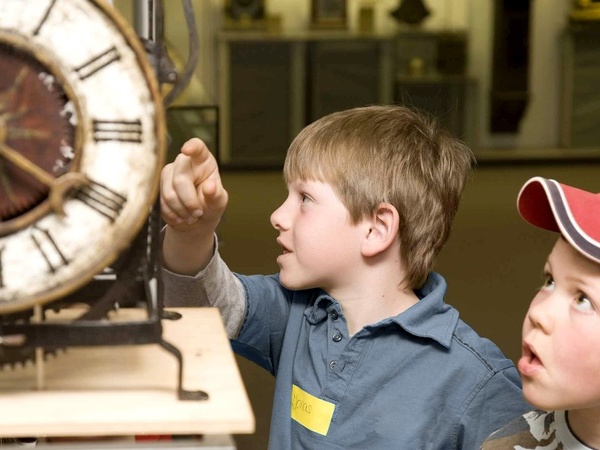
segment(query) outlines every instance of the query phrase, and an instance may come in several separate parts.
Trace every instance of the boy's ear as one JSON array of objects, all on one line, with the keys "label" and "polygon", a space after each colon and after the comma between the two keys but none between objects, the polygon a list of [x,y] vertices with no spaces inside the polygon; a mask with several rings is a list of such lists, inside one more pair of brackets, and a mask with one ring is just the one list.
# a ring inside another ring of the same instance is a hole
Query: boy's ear
[{"label": "boy's ear", "polygon": [[361,246],[362,255],[367,257],[376,255],[386,250],[396,241],[399,227],[399,215],[395,207],[388,203],[381,203],[368,223],[368,228],[364,239]]}]

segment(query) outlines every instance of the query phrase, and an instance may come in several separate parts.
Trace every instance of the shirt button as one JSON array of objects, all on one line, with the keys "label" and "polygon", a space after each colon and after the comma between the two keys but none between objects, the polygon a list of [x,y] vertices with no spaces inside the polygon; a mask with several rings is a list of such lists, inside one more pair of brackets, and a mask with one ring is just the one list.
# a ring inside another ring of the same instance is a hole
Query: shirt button
[{"label": "shirt button", "polygon": [[340,342],[342,339],[342,335],[340,333],[336,333],[332,336],[332,340],[335,342]]},{"label": "shirt button", "polygon": [[337,312],[333,311],[331,314],[331,319],[333,320],[337,320],[338,318],[339,317]]},{"label": "shirt button", "polygon": [[337,361],[334,360],[329,363],[329,364],[330,369],[334,370],[337,364]]}]

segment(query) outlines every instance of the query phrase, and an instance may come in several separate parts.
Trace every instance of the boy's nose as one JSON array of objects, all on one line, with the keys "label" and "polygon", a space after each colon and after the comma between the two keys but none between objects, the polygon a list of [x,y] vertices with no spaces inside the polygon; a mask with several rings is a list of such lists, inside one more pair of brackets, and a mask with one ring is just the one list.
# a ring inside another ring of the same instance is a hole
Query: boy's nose
[{"label": "boy's nose", "polygon": [[554,324],[554,315],[556,306],[555,301],[556,299],[551,295],[541,298],[538,294],[533,300],[527,313],[527,319],[531,324],[533,326],[540,329],[546,333],[550,333],[552,331]]},{"label": "boy's nose", "polygon": [[271,215],[270,217],[270,221],[272,225],[275,229],[280,231],[284,229],[285,229],[284,218],[285,216],[283,212],[285,202],[277,208]]}]

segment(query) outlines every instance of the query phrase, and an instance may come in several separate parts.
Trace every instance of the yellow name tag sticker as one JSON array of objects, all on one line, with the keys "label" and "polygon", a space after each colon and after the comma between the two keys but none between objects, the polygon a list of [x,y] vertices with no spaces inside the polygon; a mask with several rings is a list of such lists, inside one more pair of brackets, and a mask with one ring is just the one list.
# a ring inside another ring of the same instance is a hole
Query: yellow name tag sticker
[{"label": "yellow name tag sticker", "polygon": [[316,397],[303,390],[295,385],[292,386],[291,411],[291,418],[310,430],[320,434],[326,436],[332,419],[335,408],[334,404]]}]

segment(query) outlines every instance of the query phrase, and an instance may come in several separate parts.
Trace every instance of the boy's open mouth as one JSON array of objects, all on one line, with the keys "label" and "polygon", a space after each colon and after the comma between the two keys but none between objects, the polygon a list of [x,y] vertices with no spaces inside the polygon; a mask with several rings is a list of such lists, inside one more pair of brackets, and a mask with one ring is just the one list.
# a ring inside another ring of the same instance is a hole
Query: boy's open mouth
[{"label": "boy's open mouth", "polygon": [[277,243],[282,249],[282,253],[284,254],[291,253],[291,252],[287,247],[283,245],[279,239],[278,238]]},{"label": "boy's open mouth", "polygon": [[518,363],[518,368],[522,375],[527,376],[532,375],[544,366],[541,360],[538,356],[534,348],[530,343],[524,342],[522,356]]},{"label": "boy's open mouth", "polygon": [[523,356],[525,357],[530,361],[528,362],[532,363],[536,361],[540,361],[536,354],[532,347],[529,344],[525,343],[523,347]]}]

